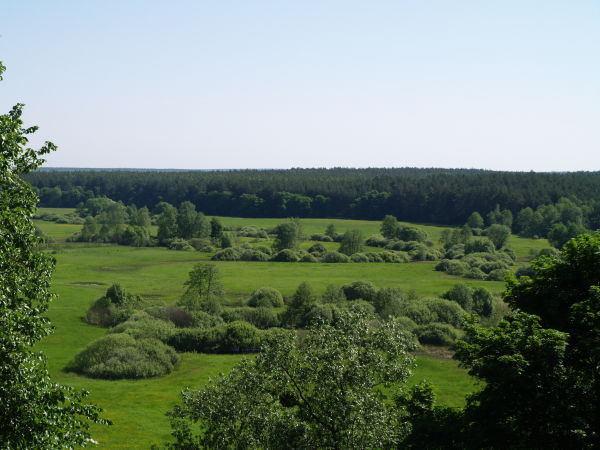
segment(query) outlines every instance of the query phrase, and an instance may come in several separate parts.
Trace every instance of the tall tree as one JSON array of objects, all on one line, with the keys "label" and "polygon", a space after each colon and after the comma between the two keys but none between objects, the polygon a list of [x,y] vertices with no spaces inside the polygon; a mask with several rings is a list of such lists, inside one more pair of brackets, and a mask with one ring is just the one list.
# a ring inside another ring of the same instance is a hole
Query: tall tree
[{"label": "tall tree", "polygon": [[[202,390],[188,390],[183,392],[183,402],[170,413],[171,421],[176,442],[172,447],[177,449],[216,448],[322,448],[326,449],[359,448],[399,448],[408,431],[405,409],[391,399],[391,385],[406,382],[414,359],[408,352],[414,348],[414,338],[404,332],[396,322],[390,321],[379,327],[372,327],[366,317],[345,312],[331,325],[319,325],[300,340],[294,332],[280,330],[270,332],[265,337],[262,351],[256,358],[244,360],[228,374],[212,380]],[[201,422],[201,432],[197,434],[195,422]]]},{"label": "tall tree", "polygon": [[[54,295],[50,293],[51,274],[54,268],[54,259],[37,249],[41,239],[35,236],[35,229],[31,220],[38,200],[28,183],[23,180],[23,175],[38,168],[44,161],[41,157],[57,148],[47,141],[38,151],[27,147],[29,137],[38,127],[23,127],[22,114],[23,105],[17,104],[9,113],[0,116],[0,445],[4,448],[26,448],[53,449],[88,444],[90,437],[88,421],[103,422],[98,415],[99,409],[82,400],[88,394],[51,382],[44,355],[32,350],[33,345],[52,332],[49,320],[43,317]],[[0,62],[0,79],[5,68]]]},{"label": "tall tree", "polygon": [[345,232],[342,241],[339,248],[339,252],[349,255],[362,251],[364,247],[364,238],[360,230],[349,230]]}]

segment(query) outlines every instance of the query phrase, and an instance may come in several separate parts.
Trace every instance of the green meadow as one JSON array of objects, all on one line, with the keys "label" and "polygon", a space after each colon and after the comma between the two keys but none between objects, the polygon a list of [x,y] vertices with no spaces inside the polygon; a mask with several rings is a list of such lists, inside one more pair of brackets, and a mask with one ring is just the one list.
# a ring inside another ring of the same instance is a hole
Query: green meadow
[{"label": "green meadow", "polygon": [[[56,381],[90,391],[90,400],[104,409],[103,415],[115,423],[111,427],[93,426],[93,435],[102,448],[144,448],[163,443],[169,438],[170,429],[166,413],[178,400],[180,391],[188,387],[199,388],[210,378],[228,370],[242,358],[236,355],[183,354],[180,367],[169,375],[157,379],[108,381],[91,379],[64,372],[64,368],[73,356],[93,340],[106,333],[104,329],[87,324],[81,319],[92,301],[101,296],[112,283],[120,283],[130,292],[144,296],[150,302],[174,303],[183,292],[183,284],[195,263],[208,260],[209,254],[197,252],[181,252],[158,248],[141,248],[63,242],[67,237],[80,229],[78,225],[62,225],[49,222],[36,221],[37,225],[55,240],[53,255],[56,259],[56,269],[53,279],[53,289],[58,295],[48,313],[56,331],[38,346],[47,355],[50,372]],[[394,286],[423,295],[440,295],[458,281],[474,286],[484,286],[498,294],[503,290],[503,283],[466,280],[435,271],[435,262],[400,264],[315,264],[264,262],[217,262],[230,305],[241,304],[256,287],[269,286],[277,288],[285,295],[290,295],[302,281],[309,281],[319,294],[331,283],[339,285],[360,279],[372,281],[377,286]],[[477,388],[474,382],[452,359],[418,354],[418,363],[410,382],[415,383],[425,379],[433,382],[439,403],[457,407],[462,405],[466,394]],[[377,233],[380,222],[324,219],[303,219],[305,234],[320,233],[332,222],[340,232],[354,228],[361,229],[366,236]],[[526,258],[531,248],[538,249],[548,245],[546,241],[512,237],[510,243],[520,258]],[[255,225],[270,228],[285,219],[257,219],[221,218],[225,226]],[[437,242],[443,227],[419,225],[427,230],[432,240]]]}]

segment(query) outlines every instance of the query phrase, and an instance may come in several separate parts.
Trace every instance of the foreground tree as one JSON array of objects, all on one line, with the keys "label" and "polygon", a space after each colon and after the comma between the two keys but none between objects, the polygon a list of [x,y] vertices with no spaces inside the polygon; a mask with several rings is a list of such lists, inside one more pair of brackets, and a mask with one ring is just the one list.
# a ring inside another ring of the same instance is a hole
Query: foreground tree
[{"label": "foreground tree", "polygon": [[[42,317],[54,295],[50,293],[50,281],[54,266],[53,258],[38,250],[40,239],[35,236],[35,229],[31,219],[38,201],[29,184],[21,176],[36,169],[45,161],[40,157],[56,149],[49,141],[39,150],[27,148],[28,136],[36,131],[37,127],[24,128],[21,117],[23,105],[18,104],[7,114],[0,115],[0,447],[5,448],[61,448],[85,445],[90,441],[88,421],[102,422],[98,415],[99,409],[82,401],[87,394],[52,382],[49,376],[44,355],[32,350],[33,345],[52,332],[49,321]],[[5,67],[0,62],[0,79]]]},{"label": "foreground tree", "polygon": [[466,341],[459,342],[456,356],[469,370],[470,374],[485,381],[485,388],[469,398],[463,417],[462,448],[599,448],[600,443],[600,234],[580,236],[568,242],[558,257],[541,257],[532,264],[534,276],[515,279],[508,283],[505,299],[516,312],[494,328],[481,328],[472,324],[466,328]]},{"label": "foreground tree", "polygon": [[353,313],[344,313],[331,325],[318,325],[301,342],[294,332],[279,330],[268,333],[264,341],[263,350],[255,359],[243,361],[227,375],[210,381],[206,387],[198,391],[188,390],[183,392],[183,403],[177,406],[169,413],[176,442],[170,447],[178,449],[209,448],[317,448],[330,449],[353,448],[392,448],[400,444],[408,432],[404,407],[388,398],[391,385],[404,382],[409,375],[414,359],[407,353],[414,348],[414,339],[393,322],[389,322],[378,328],[371,327],[367,317]]}]

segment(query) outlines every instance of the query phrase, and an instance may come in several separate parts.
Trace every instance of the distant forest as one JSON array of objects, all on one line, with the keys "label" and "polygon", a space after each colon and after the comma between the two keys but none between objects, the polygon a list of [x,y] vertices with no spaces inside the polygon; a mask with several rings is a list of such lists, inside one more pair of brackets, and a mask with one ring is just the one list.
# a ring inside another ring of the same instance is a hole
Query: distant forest
[{"label": "distant forest", "polygon": [[523,208],[556,203],[563,196],[586,208],[588,216],[600,215],[600,172],[546,173],[503,172],[465,169],[370,168],[363,169],[318,169],[203,171],[83,170],[58,170],[42,171],[26,175],[41,198],[41,206],[74,207],[92,197],[105,196],[129,205],[144,206],[153,209],[160,201],[177,205],[184,201],[191,201],[201,211],[209,215],[253,217],[317,217],[371,219],[379,220],[388,213],[401,220],[426,223],[451,224],[463,224],[473,211],[487,212],[499,205],[515,214]]}]

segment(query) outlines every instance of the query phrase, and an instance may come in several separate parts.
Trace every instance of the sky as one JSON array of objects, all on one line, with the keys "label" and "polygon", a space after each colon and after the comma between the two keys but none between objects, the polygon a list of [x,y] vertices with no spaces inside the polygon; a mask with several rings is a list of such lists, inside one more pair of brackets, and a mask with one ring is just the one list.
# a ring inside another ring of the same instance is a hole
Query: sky
[{"label": "sky", "polygon": [[16,102],[25,103],[25,124],[41,126],[31,144],[52,140],[59,150],[47,158],[48,167],[155,168],[206,169],[320,167],[441,167],[533,171],[600,170],[600,0],[438,1],[422,0],[368,1],[341,0],[265,1],[258,0],[172,1],[66,1],[0,0],[0,60],[8,67],[0,86],[0,113],[6,113]]}]

